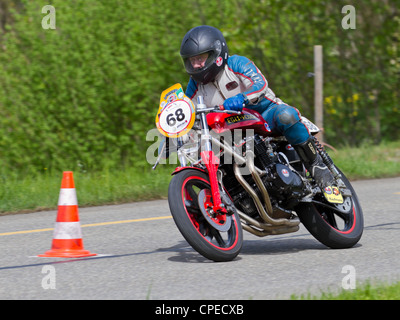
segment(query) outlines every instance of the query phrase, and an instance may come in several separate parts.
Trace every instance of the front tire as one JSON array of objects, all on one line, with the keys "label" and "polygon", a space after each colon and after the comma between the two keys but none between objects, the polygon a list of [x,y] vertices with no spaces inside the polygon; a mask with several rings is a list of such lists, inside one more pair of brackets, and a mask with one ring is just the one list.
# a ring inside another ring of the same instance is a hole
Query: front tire
[{"label": "front tire", "polygon": [[186,240],[195,250],[208,259],[218,262],[233,260],[239,253],[241,249],[243,241],[242,229],[239,216],[236,212],[230,216],[224,217],[226,219],[231,219],[231,223],[227,231],[218,230],[209,223],[202,213],[199,206],[199,195],[203,195],[205,190],[211,189],[207,175],[199,170],[191,169],[187,169],[176,174],[172,179],[169,186],[168,195],[168,199],[170,210],[176,225],[183,236]]}]

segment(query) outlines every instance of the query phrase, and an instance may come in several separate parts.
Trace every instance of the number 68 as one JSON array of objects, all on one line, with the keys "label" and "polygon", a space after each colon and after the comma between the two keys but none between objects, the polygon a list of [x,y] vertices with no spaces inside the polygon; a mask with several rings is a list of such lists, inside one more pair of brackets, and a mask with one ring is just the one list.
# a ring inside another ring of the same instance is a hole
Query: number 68
[{"label": "number 68", "polygon": [[185,114],[184,114],[182,109],[180,108],[175,111],[175,115],[176,119],[175,120],[174,115],[173,113],[169,114],[166,118],[167,124],[172,127],[173,126],[175,125],[176,121],[180,122],[184,120],[185,118]]}]

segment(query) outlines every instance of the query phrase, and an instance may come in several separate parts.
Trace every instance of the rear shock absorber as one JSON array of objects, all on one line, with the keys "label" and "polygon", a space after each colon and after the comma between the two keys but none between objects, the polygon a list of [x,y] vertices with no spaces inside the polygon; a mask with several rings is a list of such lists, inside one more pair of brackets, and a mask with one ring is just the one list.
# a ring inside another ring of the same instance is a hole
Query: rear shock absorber
[{"label": "rear shock absorber", "polygon": [[314,137],[315,145],[317,149],[325,164],[330,170],[334,176],[336,178],[340,178],[341,176],[334,164],[333,161],[330,157],[325,149],[318,140],[314,135]]}]

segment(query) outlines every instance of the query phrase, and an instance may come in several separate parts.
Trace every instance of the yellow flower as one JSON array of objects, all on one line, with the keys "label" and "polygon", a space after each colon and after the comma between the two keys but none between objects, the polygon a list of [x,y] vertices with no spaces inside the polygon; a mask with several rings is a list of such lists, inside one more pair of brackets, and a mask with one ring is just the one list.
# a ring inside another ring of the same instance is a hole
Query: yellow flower
[{"label": "yellow flower", "polygon": [[327,108],[327,110],[328,114],[333,115],[337,114],[337,110],[335,108],[331,107]]},{"label": "yellow flower", "polygon": [[353,94],[352,98],[354,102],[358,101],[359,99],[359,94]]},{"label": "yellow flower", "polygon": [[325,97],[325,103],[329,105],[332,105],[333,103],[333,96],[328,96],[330,97]]}]

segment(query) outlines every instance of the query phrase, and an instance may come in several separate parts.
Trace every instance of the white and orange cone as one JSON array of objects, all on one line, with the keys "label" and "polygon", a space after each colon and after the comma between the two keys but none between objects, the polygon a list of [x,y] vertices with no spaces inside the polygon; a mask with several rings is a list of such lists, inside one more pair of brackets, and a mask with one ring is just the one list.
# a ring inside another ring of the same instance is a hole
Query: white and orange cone
[{"label": "white and orange cone", "polygon": [[73,177],[73,172],[69,171],[64,171],[58,202],[58,211],[55,225],[51,251],[50,249],[43,254],[37,256],[42,257],[52,257],[75,258],[93,256],[97,254],[84,250],[81,229],[78,212],[78,206],[76,192]]}]

